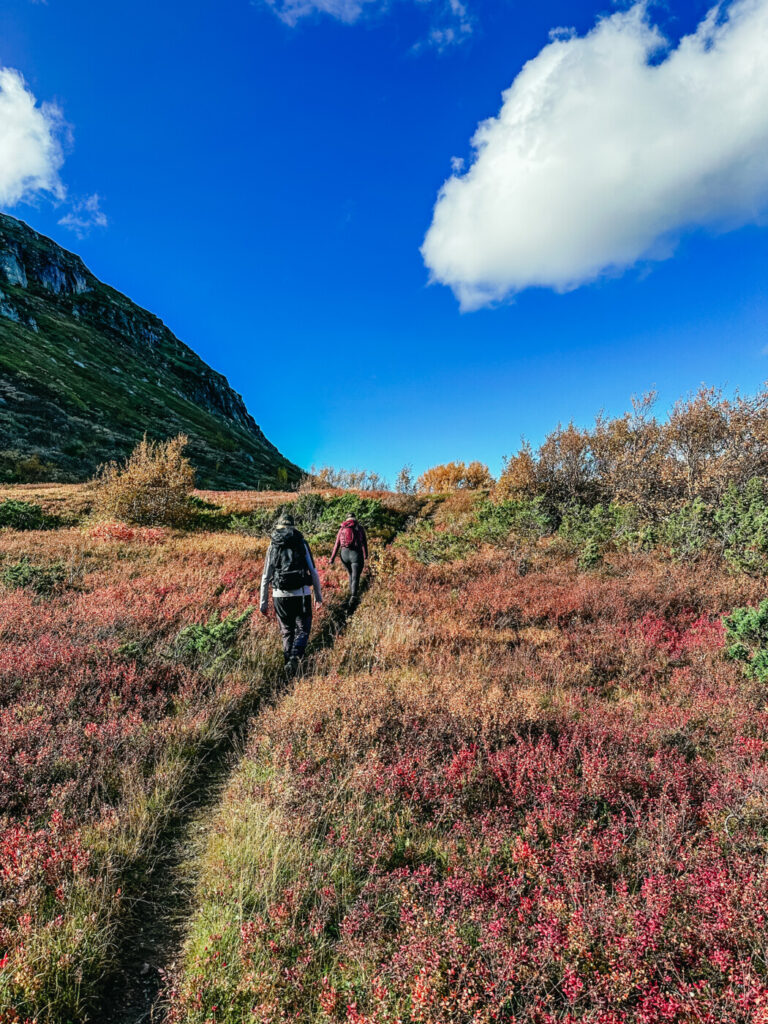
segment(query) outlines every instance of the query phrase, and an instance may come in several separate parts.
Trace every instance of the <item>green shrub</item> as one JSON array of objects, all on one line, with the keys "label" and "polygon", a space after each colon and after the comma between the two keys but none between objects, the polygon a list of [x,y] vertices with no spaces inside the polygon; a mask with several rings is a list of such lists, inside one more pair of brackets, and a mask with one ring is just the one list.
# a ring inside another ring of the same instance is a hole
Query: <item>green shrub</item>
[{"label": "green shrub", "polygon": [[713,509],[700,498],[696,498],[693,502],[686,503],[666,517],[659,529],[659,542],[668,548],[671,554],[678,559],[694,558],[711,546],[715,538]]},{"label": "green shrub", "polygon": [[644,549],[651,539],[647,527],[639,525],[639,511],[633,506],[614,503],[589,506],[582,503],[571,503],[561,511],[558,537],[568,551],[577,553],[577,568],[581,571],[588,571],[600,566],[607,550],[628,550],[633,551]]},{"label": "green shrub", "polygon": [[580,551],[577,558],[577,569],[582,572],[592,570],[596,568],[602,563],[603,557],[603,550],[599,542],[596,538],[588,538],[585,542]]},{"label": "green shrub", "polygon": [[42,529],[46,524],[46,517],[40,505],[25,501],[13,499],[0,500],[0,527],[8,527],[18,530],[33,530]]},{"label": "green shrub", "polygon": [[590,542],[604,550],[609,545],[617,549],[636,549],[639,545],[640,530],[637,509],[633,506],[614,503],[590,506],[580,503],[574,503],[563,507],[557,534],[578,550]]},{"label": "green shrub", "polygon": [[223,530],[231,527],[233,516],[225,511],[222,507],[202,499],[196,495],[191,495],[188,499],[188,518],[185,524],[189,529],[212,531]]},{"label": "green shrub", "polygon": [[739,571],[760,574],[768,573],[768,495],[765,481],[754,477],[741,489],[731,484],[721,499],[714,518],[718,535],[722,545],[724,559]]},{"label": "green shrub", "polygon": [[63,564],[59,562],[45,566],[32,564],[26,555],[19,561],[5,566],[0,572],[0,581],[10,589],[14,589],[28,587],[39,594],[47,594],[64,581],[66,573]]},{"label": "green shrub", "polygon": [[768,600],[763,600],[757,608],[751,607],[736,608],[730,615],[723,618],[727,642],[726,657],[743,663],[747,675],[762,682],[768,682]]},{"label": "green shrub", "polygon": [[221,620],[219,612],[214,612],[205,624],[197,623],[184,627],[179,633],[176,639],[176,649],[182,655],[195,658],[214,656],[217,661],[231,652],[243,626],[253,613],[253,606],[249,606],[241,614],[233,613]]},{"label": "green shrub", "polygon": [[644,551],[652,551],[658,544],[658,528],[653,524],[649,523],[641,526],[637,533],[637,550]]},{"label": "green shrub", "polygon": [[397,513],[387,508],[380,499],[364,498],[352,493],[347,493],[327,500],[326,505],[321,517],[321,523],[337,528],[340,523],[350,515],[354,514],[367,530],[378,530],[391,528],[399,518]]},{"label": "green shrub", "polygon": [[230,515],[228,527],[236,533],[257,537],[267,536],[271,531],[277,518],[277,513],[275,509],[257,509],[248,513]]},{"label": "green shrub", "polygon": [[367,530],[389,539],[403,526],[407,516],[385,506],[380,499],[364,498],[352,493],[347,493],[330,498],[311,491],[300,495],[297,499],[269,508],[256,509],[249,513],[230,517],[230,529],[253,536],[265,536],[271,533],[275,523],[283,512],[289,512],[294,516],[296,527],[312,542],[332,542],[342,521],[353,513]]},{"label": "green shrub", "polygon": [[477,549],[477,541],[471,538],[458,527],[445,527],[438,529],[430,521],[421,521],[416,524],[396,542],[403,547],[420,563],[427,565],[458,560],[466,557]]},{"label": "green shrub", "polygon": [[473,498],[466,508],[446,515],[444,505],[441,511],[438,524],[430,520],[422,520],[412,524],[397,542],[423,564],[453,561],[466,557],[485,544],[510,548],[523,544],[529,544],[551,532],[551,522],[545,510],[542,499],[516,499],[495,503],[486,498]]},{"label": "green shrub", "polygon": [[469,533],[476,541],[501,545],[511,541],[533,541],[550,533],[552,529],[551,521],[545,509],[544,502],[540,497],[532,499],[514,499],[495,503],[486,499],[479,502],[476,506],[474,516],[475,523],[469,528]]}]

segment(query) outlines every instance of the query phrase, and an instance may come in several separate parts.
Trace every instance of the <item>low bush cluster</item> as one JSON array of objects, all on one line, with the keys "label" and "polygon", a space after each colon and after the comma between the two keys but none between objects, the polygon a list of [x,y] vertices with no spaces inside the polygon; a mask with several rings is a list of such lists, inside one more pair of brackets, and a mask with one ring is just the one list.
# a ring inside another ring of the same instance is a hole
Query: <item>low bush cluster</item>
[{"label": "low bush cluster", "polygon": [[424,565],[413,560],[406,543],[387,562],[335,652],[330,673],[305,680],[255,723],[253,742],[212,827],[183,967],[169,995],[172,1022],[306,1021],[310,1024],[686,1024],[757,1024],[768,1006],[768,979],[762,954],[768,910],[768,729],[764,684],[726,653],[734,628],[750,658],[765,645],[768,602],[757,610],[762,582],[695,562],[677,565],[639,549],[617,557],[611,574],[585,573],[540,551],[523,574],[516,550],[483,549],[458,560]]},{"label": "low bush cluster", "polygon": [[327,544],[332,542],[342,521],[353,513],[370,533],[385,540],[391,539],[403,526],[411,511],[409,506],[403,510],[401,500],[388,501],[349,493],[327,497],[316,492],[305,492],[295,499],[272,507],[258,509],[246,514],[231,516],[231,528],[240,533],[255,536],[268,536],[281,513],[290,512],[294,517],[297,526],[312,543]]},{"label": "low bush cluster", "polygon": [[0,582],[9,589],[22,588],[29,588],[39,594],[48,594],[63,583],[66,577],[66,571],[63,563],[59,561],[46,565],[37,565],[32,563],[28,556],[23,556],[20,560],[3,566],[0,570]]},{"label": "low bush cluster", "polygon": [[207,623],[194,623],[184,627],[179,633],[176,639],[176,646],[181,654],[197,658],[214,656],[216,660],[220,660],[230,654],[245,624],[253,613],[253,606],[249,606],[240,613],[234,612],[222,619],[218,611],[213,612]]},{"label": "low bush cluster", "polygon": [[764,479],[752,478],[742,488],[731,483],[714,505],[698,498],[669,509],[662,518],[648,516],[636,505],[613,503],[586,504],[576,501],[553,507],[544,497],[492,500],[467,494],[465,503],[457,507],[454,497],[447,500],[430,516],[421,518],[398,542],[423,564],[449,561],[467,556],[484,544],[519,551],[530,551],[542,537],[551,537],[557,549],[576,556],[578,565],[586,571],[601,565],[606,553],[659,551],[679,561],[710,557],[724,560],[731,570],[759,576],[768,573],[768,485]]},{"label": "low bush cluster", "polygon": [[96,514],[133,524],[149,526],[164,525],[181,527],[188,524],[193,510],[190,502],[195,478],[194,468],[184,454],[188,439],[183,434],[166,441],[152,441],[145,436],[123,465],[112,462],[103,467],[95,482],[94,507]]},{"label": "low bush cluster", "polygon": [[49,521],[40,505],[31,502],[10,498],[0,501],[0,528],[6,527],[16,530],[36,530],[44,528]]},{"label": "low bush cluster", "polygon": [[699,497],[670,510],[660,519],[645,518],[637,506],[613,504],[588,506],[581,504],[567,506],[562,510],[557,534],[574,550],[581,553],[588,548],[597,562],[608,551],[646,551],[658,547],[679,561],[711,555],[724,559],[733,571],[762,575],[768,572],[768,486],[763,479],[753,478],[742,487],[731,484],[713,506]]},{"label": "low bush cluster", "polygon": [[167,533],[163,528],[153,527],[131,527],[124,523],[99,523],[88,531],[91,538],[95,540],[109,542],[131,542],[138,541],[144,544],[159,544],[167,539]]},{"label": "low bush cluster", "polygon": [[728,616],[723,619],[729,644],[727,650],[728,657],[743,663],[747,675],[764,683],[768,683],[768,600],[764,600],[756,607],[737,608]]},{"label": "low bush cluster", "polygon": [[[233,717],[242,716],[268,687],[282,662],[274,624],[250,614],[258,598],[265,543],[228,534],[179,534],[156,528],[103,524],[91,530],[62,529],[33,534],[7,530],[0,533],[0,1013],[0,1022],[51,1024],[87,1019],[106,968],[112,963],[123,906],[121,892],[127,880],[140,885],[141,864],[153,862],[153,845],[204,751]],[[320,568],[331,607],[337,580],[321,559]],[[77,587],[67,588],[64,572],[77,568]]]},{"label": "low bush cluster", "polygon": [[518,499],[496,502],[466,494],[457,502],[458,495],[450,498],[440,506],[432,516],[414,521],[409,530],[400,536],[398,544],[408,550],[415,559],[423,564],[434,564],[466,557],[483,545],[490,545],[522,552],[534,546],[539,539],[551,533],[553,529],[552,521],[541,499]]}]

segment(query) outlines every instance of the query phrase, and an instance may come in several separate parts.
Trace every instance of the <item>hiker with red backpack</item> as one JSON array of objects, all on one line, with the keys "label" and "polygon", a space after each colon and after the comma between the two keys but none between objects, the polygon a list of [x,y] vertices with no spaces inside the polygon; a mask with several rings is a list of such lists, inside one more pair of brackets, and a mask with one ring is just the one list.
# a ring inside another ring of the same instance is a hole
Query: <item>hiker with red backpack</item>
[{"label": "hiker with red backpack", "polygon": [[368,556],[368,549],[366,532],[362,524],[358,523],[354,514],[350,514],[342,524],[338,532],[330,560],[332,565],[338,553],[349,575],[349,604],[351,608],[357,603],[359,582],[365,561]]},{"label": "hiker with red backpack", "polygon": [[265,616],[268,611],[268,590],[271,582],[273,602],[281,632],[285,666],[289,675],[293,675],[298,669],[305,652],[312,623],[312,589],[318,605],[322,604],[322,593],[319,577],[308,545],[300,531],[295,528],[294,517],[285,511],[275,524],[261,582],[260,610]]}]

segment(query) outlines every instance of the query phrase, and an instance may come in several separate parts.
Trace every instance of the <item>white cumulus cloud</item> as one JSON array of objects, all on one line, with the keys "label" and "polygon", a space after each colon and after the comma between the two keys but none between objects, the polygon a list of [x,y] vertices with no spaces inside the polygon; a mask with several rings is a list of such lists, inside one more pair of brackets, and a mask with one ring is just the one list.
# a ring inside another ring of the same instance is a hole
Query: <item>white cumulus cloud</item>
[{"label": "white cumulus cloud", "polygon": [[65,193],[58,172],[63,162],[63,156],[60,140],[63,122],[60,110],[53,103],[39,105],[19,72],[9,68],[0,68],[0,205],[10,207],[24,200],[32,199],[44,191],[60,199]]},{"label": "white cumulus cloud", "polygon": [[735,0],[729,7],[716,6],[693,32],[672,49],[650,20],[645,2],[603,19],[584,38],[559,29],[537,57],[528,62],[504,95],[500,114],[481,123],[472,140],[475,158],[465,173],[454,173],[441,188],[421,251],[433,280],[450,286],[465,310],[497,302],[531,285],[566,290],[642,260],[669,257],[681,232],[694,227],[731,228],[760,220],[768,207],[768,0]]}]

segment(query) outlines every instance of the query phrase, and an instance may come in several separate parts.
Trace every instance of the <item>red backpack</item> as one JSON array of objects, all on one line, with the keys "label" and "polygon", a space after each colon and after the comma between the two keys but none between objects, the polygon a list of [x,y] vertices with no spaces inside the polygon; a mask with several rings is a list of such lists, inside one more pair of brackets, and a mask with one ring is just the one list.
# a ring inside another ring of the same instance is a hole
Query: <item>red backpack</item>
[{"label": "red backpack", "polygon": [[344,523],[340,529],[338,538],[340,546],[345,548],[356,549],[359,547],[359,540],[357,524],[353,523]]}]

